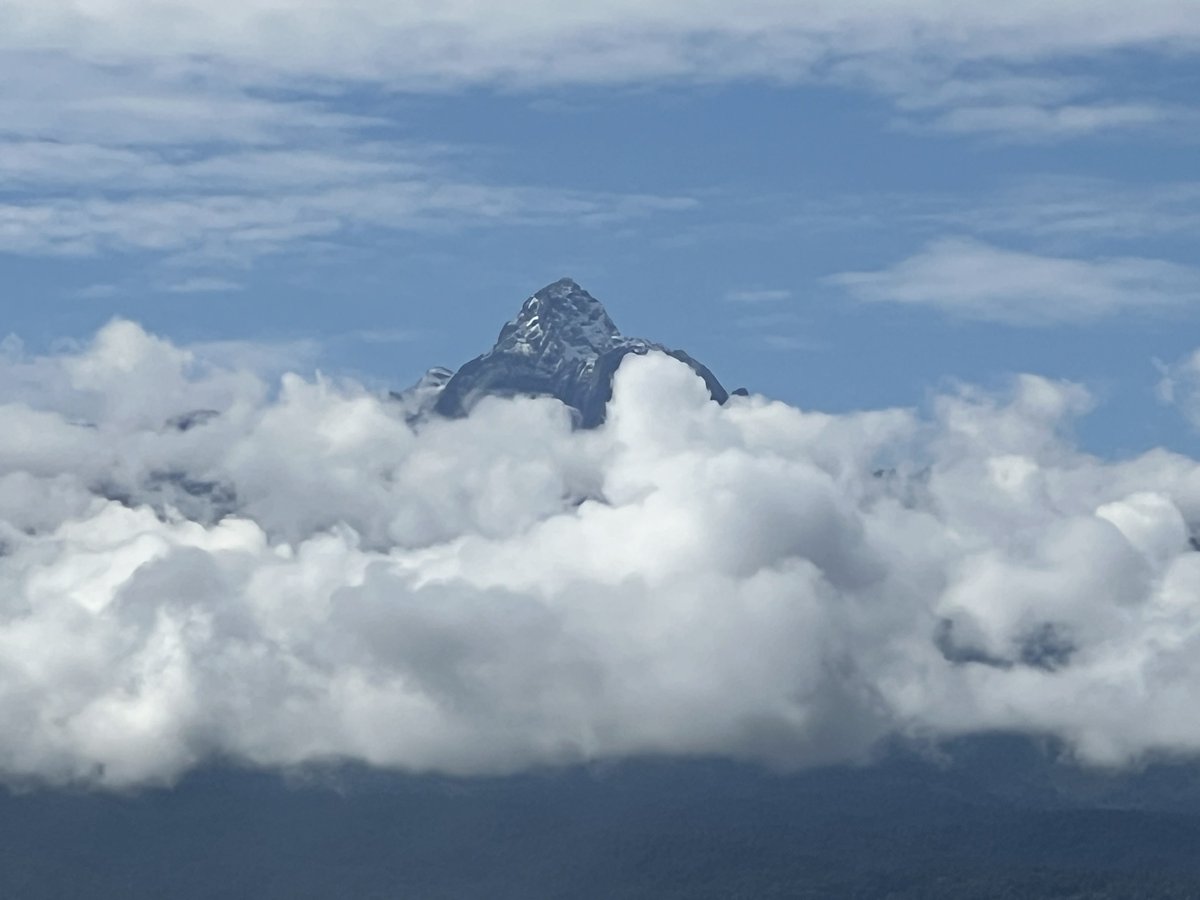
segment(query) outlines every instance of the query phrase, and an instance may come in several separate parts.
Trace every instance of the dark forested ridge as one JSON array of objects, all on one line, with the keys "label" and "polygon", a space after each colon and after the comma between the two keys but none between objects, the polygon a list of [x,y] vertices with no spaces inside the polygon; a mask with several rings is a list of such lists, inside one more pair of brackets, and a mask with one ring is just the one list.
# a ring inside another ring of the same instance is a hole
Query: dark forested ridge
[{"label": "dark forested ridge", "polygon": [[1118,777],[1058,765],[1030,742],[1006,738],[962,742],[937,762],[902,751],[875,766],[825,768],[786,775],[719,761],[643,761],[495,779],[454,780],[342,769],[298,780],[230,770],[201,772],[174,788],[123,796],[57,791],[0,793],[0,896],[23,898],[357,898],[798,898],[802,897],[989,898],[1200,897],[1200,768],[1166,764]]}]

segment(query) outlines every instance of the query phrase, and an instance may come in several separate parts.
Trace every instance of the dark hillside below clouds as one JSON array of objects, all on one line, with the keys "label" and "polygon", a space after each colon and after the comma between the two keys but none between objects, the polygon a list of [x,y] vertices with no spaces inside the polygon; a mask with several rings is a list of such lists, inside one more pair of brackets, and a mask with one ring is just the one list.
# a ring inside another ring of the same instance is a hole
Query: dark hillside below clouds
[{"label": "dark hillside below clouds", "polygon": [[1089,775],[1051,761],[1042,749],[1018,739],[995,737],[957,744],[938,763],[900,750],[871,768],[823,768],[787,776],[718,761],[635,762],[498,779],[415,777],[336,769],[294,780],[227,770],[197,772],[171,791],[151,790],[130,796],[48,791],[0,797],[0,892],[27,900],[85,896],[93,900],[198,900],[222,895],[263,900],[382,900],[401,896],[437,900],[537,900],[544,898],[687,900],[838,897],[967,900],[1018,898],[1188,898],[1200,891],[1200,798],[1195,767],[1157,767],[1134,776]]}]

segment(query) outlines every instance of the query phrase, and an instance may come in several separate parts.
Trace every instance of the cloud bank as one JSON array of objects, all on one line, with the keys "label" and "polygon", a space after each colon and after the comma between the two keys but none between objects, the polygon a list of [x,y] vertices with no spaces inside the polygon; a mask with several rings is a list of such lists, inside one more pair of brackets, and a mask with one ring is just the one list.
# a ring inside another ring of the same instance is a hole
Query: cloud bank
[{"label": "cloud bank", "polygon": [[938,399],[927,417],[905,409],[827,416],[752,396],[718,408],[690,369],[664,356],[629,357],[618,373],[608,423],[594,432],[572,431],[566,410],[550,399],[484,400],[467,419],[408,425],[405,403],[378,397],[353,382],[286,375],[275,385],[117,320],[76,351],[34,358],[8,340],[0,361],[0,632],[0,771],[6,779],[121,786],[163,782],[216,758],[270,768],[341,759],[410,770],[476,774],[639,754],[717,754],[789,765],[862,757],[890,734],[930,739],[999,728],[1059,736],[1087,763],[1122,765],[1154,752],[1200,752],[1200,720],[1192,715],[1200,674],[1200,555],[1189,546],[1191,524],[1200,522],[1200,463],[1162,450],[1118,463],[1092,458],[1071,445],[1070,422],[1091,405],[1083,388],[1024,375],[1003,398],[966,388]]}]

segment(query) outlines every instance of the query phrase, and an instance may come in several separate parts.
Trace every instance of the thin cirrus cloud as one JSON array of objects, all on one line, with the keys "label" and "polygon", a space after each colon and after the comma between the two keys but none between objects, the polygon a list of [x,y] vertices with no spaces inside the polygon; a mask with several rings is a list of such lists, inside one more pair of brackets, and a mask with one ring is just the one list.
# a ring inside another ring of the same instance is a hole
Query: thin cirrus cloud
[{"label": "thin cirrus cloud", "polygon": [[332,187],[308,184],[274,192],[149,192],[110,197],[43,196],[0,205],[0,251],[34,256],[89,256],[104,253],[146,252],[183,255],[190,261],[245,261],[337,236],[352,227],[434,230],[463,228],[490,224],[541,225],[567,221],[598,226],[696,208],[698,202],[690,197],[610,194],[456,181],[443,173],[429,172],[424,178],[370,181]]},{"label": "thin cirrus cloud", "polygon": [[875,58],[894,52],[902,59],[1019,60],[1086,55],[1133,47],[1195,48],[1200,29],[1188,6],[1172,0],[1148,0],[1131,16],[1127,5],[1109,0],[1066,0],[1053,4],[1019,0],[1003,5],[927,0],[900,4],[883,0],[807,0],[783,4],[769,0],[750,0],[746,3],[608,0],[580,6],[533,0],[505,10],[483,0],[457,0],[433,5],[366,0],[348,9],[289,0],[152,3],[147,0],[118,0],[97,9],[63,1],[7,0],[0,10],[2,42],[12,48],[64,47],[90,59],[126,60],[169,55],[186,60],[215,55],[258,68],[259,78],[274,73],[375,79],[410,85],[482,83],[549,84],[670,79],[710,80],[750,76],[801,79],[838,60]]},{"label": "thin cirrus cloud", "polygon": [[186,66],[100,67],[54,53],[0,53],[0,74],[10,74],[0,105],[0,175],[7,189],[0,203],[0,253],[37,256],[89,256],[111,253],[184,254],[190,263],[240,262],[365,230],[448,230],[485,225],[541,225],[570,221],[597,227],[696,207],[690,197],[596,192],[490,181],[473,174],[459,149],[441,144],[405,139],[383,140],[370,130],[388,124],[338,109],[337,97],[279,98],[225,77],[201,77]]},{"label": "thin cirrus cloud", "polygon": [[7,193],[0,205],[0,252],[39,256],[85,256],[109,253],[187,254],[190,260],[246,261],[314,241],[334,239],[352,229],[451,229],[495,223],[510,225],[555,223],[566,218],[598,226],[696,206],[692,198],[620,194],[490,183],[473,176],[452,147],[409,140],[379,141],[363,134],[373,120],[336,111],[328,102],[264,99],[225,81],[197,86],[143,72],[107,73],[92,84],[83,65],[52,60],[43,68],[25,56],[32,77],[14,78],[0,103],[0,171]]},{"label": "thin cirrus cloud", "polygon": [[792,298],[792,291],[785,289],[736,289],[725,293],[725,299],[729,302],[737,304],[768,304],[781,302]]},{"label": "thin cirrus cloud", "polygon": [[1162,101],[1151,88],[1145,96],[1137,95],[1138,77],[1131,77],[1126,85],[1118,85],[1097,67],[1093,75],[1067,74],[1063,67],[989,63],[979,68],[938,57],[916,61],[883,57],[847,60],[834,65],[835,79],[889,96],[896,107],[895,127],[906,131],[977,135],[1004,143],[1026,144],[1056,142],[1108,132],[1136,132],[1187,137],[1198,118],[1190,105]]},{"label": "thin cirrus cloud", "polygon": [[[208,3],[119,0],[97,11],[60,1],[8,0],[0,9],[0,46],[15,55],[46,54],[40,65],[97,68],[96,75],[66,82],[82,92],[65,104],[27,104],[26,115],[47,117],[47,108],[62,109],[100,129],[108,112],[124,116],[152,142],[160,119],[170,128],[261,133],[261,114],[279,116],[270,100],[237,94],[238,82],[270,88],[293,83],[376,83],[412,91],[440,91],[484,84],[522,91],[583,85],[721,82],[754,79],[860,88],[892,99],[906,127],[984,134],[1025,141],[1069,138],[1112,129],[1136,129],[1194,120],[1186,111],[1138,94],[1136,85],[1065,73],[1057,63],[1095,60],[1118,51],[1139,50],[1176,59],[1195,51],[1200,38],[1194,15],[1178,0],[1148,0],[1131,16],[1126,5],[1106,0],[1065,0],[1052,4],[1021,0],[998,7],[980,3],[813,0],[783,4],[768,0],[743,3],[606,0],[581,6],[533,0],[503,10],[480,0],[454,0],[436,5],[366,0],[349,10],[293,0]],[[113,89],[129,69],[93,65],[98,61],[134,66],[149,80],[145,92]],[[167,98],[183,82],[205,86],[173,103]],[[214,89],[226,93],[230,115],[205,97]],[[65,82],[47,79],[36,94],[43,101]]]},{"label": "thin cirrus cloud", "polygon": [[165,289],[168,293],[183,294],[201,294],[238,292],[245,289],[245,285],[226,279],[211,277],[197,276],[169,284]]},{"label": "thin cirrus cloud", "polygon": [[[785,4],[764,0],[740,4],[610,0],[580,6],[533,0],[503,10],[479,0],[455,0],[435,6],[368,0],[346,9],[292,0],[206,3],[123,0],[91,9],[57,0],[6,0],[0,7],[0,72],[9,89],[0,101],[1,131],[105,143],[114,132],[144,143],[227,140],[260,143],[296,127],[344,127],[363,118],[319,102],[338,96],[332,85],[371,83],[421,92],[484,84],[530,90],[582,84],[701,82],[758,79],[796,83],[831,83],[883,94],[917,125],[960,131],[1058,136],[1160,123],[1180,112],[1156,100],[1129,95],[1130,84],[1111,85],[1100,75],[1065,74],[1057,62],[1097,60],[1117,50],[1170,51],[1176,59],[1196,50],[1200,30],[1186,6],[1172,0],[1149,0],[1132,17],[1123,3],[1074,0],[1048,4],[1023,0],[998,7],[941,0],[906,3],[818,0]],[[276,87],[298,87],[307,100],[283,103]]]},{"label": "thin cirrus cloud", "polygon": [[1105,131],[1138,129],[1144,131],[1152,127],[1193,124],[1197,121],[1195,112],[1185,108],[1153,103],[1113,103],[1100,102],[1091,104],[1068,104],[1057,106],[1038,106],[1030,104],[1003,104],[979,107],[967,106],[946,111],[932,119],[931,124],[938,129],[951,132],[995,135],[1012,141],[1027,142],[1051,138],[1065,138]]},{"label": "thin cirrus cloud", "polygon": [[1118,257],[1093,259],[1058,257],[1005,249],[971,238],[946,238],[933,241],[918,253],[884,270],[839,273],[824,280],[860,301],[928,308],[960,318],[1027,326],[1044,326],[1089,322],[1125,313],[1172,309],[1200,299],[1200,270],[1172,262],[1138,257]]},{"label": "thin cirrus cloud", "polygon": [[1099,244],[1110,246],[1135,246],[1151,238],[1160,249],[1164,243],[1189,238],[1200,226],[1200,182],[1182,180],[1147,183],[1130,183],[1099,177],[1037,175],[1014,178],[994,190],[966,195],[938,191],[853,193],[817,200],[795,194],[776,196],[773,209],[783,227],[808,233],[901,232],[927,237],[948,233],[966,234],[981,241],[1036,239],[1040,244],[1077,251]]},{"label": "thin cirrus cloud", "polygon": [[940,227],[967,228],[978,234],[1024,235],[1057,242],[1130,241],[1151,238],[1158,240],[1186,236],[1200,228],[1200,182],[1190,181],[1130,185],[1099,178],[1061,177],[1027,178],[990,198],[976,199],[969,207],[952,198],[925,198],[909,215]]},{"label": "thin cirrus cloud", "polygon": [[617,373],[608,422],[597,431],[574,431],[567,411],[553,399],[488,398],[465,419],[416,421],[406,398],[386,399],[347,379],[263,376],[305,350],[216,344],[182,347],[116,320],[83,346],[32,358],[13,339],[0,343],[0,428],[0,659],[0,779],[120,787],[170,781],[215,759],[275,769],[339,759],[398,769],[475,774],[651,754],[715,755],[793,765],[862,758],[893,735],[929,739],[1005,729],[1058,737],[1084,762],[1119,767],[1158,753],[1200,753],[1200,726],[1189,711],[1200,684],[1199,558],[1188,542],[1200,524],[1200,462],[1164,451],[1107,462],[1074,447],[1068,434],[1092,401],[1081,386],[1022,375],[1001,395],[964,387],[937,398],[926,416],[902,408],[829,416],[750,396],[718,407],[691,369],[660,353],[628,357]]},{"label": "thin cirrus cloud", "polygon": [[793,84],[833,84],[888,97],[906,127],[1034,140],[1076,137],[1114,128],[1146,130],[1184,121],[1182,112],[1167,102],[1137,97],[1137,78],[1116,87],[1099,74],[1066,74],[1057,63],[1070,58],[1083,68],[1115,51],[1137,49],[1187,58],[1200,35],[1195,19],[1169,0],[1142,3],[1137,17],[1112,2],[1008,3],[1001,9],[935,0],[912,3],[754,0],[748,4],[607,1],[579,7],[535,0],[502,11],[479,0],[456,0],[436,6],[368,0],[349,10],[293,0],[206,3],[120,0],[102,5],[2,0],[0,15],[0,172],[7,190],[0,212],[0,252],[19,255],[180,254],[200,266],[241,261],[377,229],[445,229],[573,222],[607,224],[695,208],[693,197],[589,192],[530,184],[503,184],[477,173],[454,148],[376,138],[373,130],[396,128],[346,101],[357,85],[439,92],[480,85],[531,92],[577,85],[692,83],[754,79]]}]

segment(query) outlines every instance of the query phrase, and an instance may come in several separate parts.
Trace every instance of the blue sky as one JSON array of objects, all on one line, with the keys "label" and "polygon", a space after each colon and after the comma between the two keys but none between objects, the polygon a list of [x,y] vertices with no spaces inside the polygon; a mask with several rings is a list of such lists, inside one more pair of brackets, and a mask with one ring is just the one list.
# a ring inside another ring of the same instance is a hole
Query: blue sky
[{"label": "blue sky", "polygon": [[1195,452],[1187,415],[1197,339],[1200,112],[1195,105],[1200,16],[1187,0],[1150,0],[1137,10],[1105,0],[1039,3],[862,2],[634,3],[600,0],[581,10],[532,1],[502,12],[471,0],[429,6],[368,0],[347,4],[117,0],[111,3],[0,1],[0,276],[5,284],[3,325],[34,352],[89,334],[114,316],[130,317],[176,340],[265,361],[355,374],[380,385],[405,386],[429,365],[457,365],[487,347],[527,293],[568,274],[604,301],[622,329],[689,350],[725,381],[811,408],[838,410],[917,404],[955,379],[994,386],[1025,370],[1086,383],[1101,405],[1081,428],[1085,445],[1111,455],[1161,444]]}]

